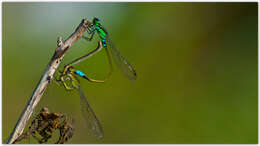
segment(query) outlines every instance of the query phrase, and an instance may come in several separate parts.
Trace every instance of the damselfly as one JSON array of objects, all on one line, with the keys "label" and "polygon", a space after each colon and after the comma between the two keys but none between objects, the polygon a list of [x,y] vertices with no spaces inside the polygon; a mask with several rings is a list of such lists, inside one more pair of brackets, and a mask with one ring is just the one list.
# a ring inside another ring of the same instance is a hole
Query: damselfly
[{"label": "damselfly", "polygon": [[[80,82],[77,76],[90,80],[84,73],[78,70],[75,70],[73,66],[70,66],[66,71],[60,72],[61,74],[58,80],[57,78],[56,81],[58,81],[62,83],[66,90],[72,90],[76,89],[79,93],[80,98],[81,112],[91,133],[93,134],[100,139],[103,138],[103,132],[102,127],[93,110],[90,106],[86,97],[84,93],[81,89]],[[99,81],[94,80],[97,82]]]},{"label": "damselfly", "polygon": [[[80,97],[82,114],[85,119],[90,130],[93,134],[99,138],[103,138],[103,131],[101,125],[89,104],[87,99],[85,96],[84,92],[81,90],[80,83],[79,79],[77,78],[78,76],[83,78],[91,82],[95,82],[100,83],[104,82],[111,74],[112,70],[112,66],[111,59],[108,49],[110,51],[115,62],[122,73],[128,78],[133,81],[137,80],[136,79],[136,72],[134,69],[121,54],[120,52],[115,46],[112,42],[107,32],[103,26],[101,24],[99,19],[98,18],[94,18],[92,24],[92,26],[87,28],[87,31],[90,36],[90,38],[89,38],[85,36],[81,36],[86,40],[90,41],[92,40],[95,33],[97,32],[99,36],[100,40],[96,49],[85,55],[76,59],[70,63],[64,66],[64,70],[61,72],[60,77],[56,80],[61,82],[63,82],[62,83],[66,90],[71,90],[75,89],[79,91]],[[88,77],[82,72],[79,70],[75,70],[73,66],[89,58],[101,50],[104,47],[108,58],[108,62],[110,66],[110,70],[108,74],[105,78],[106,79],[100,80],[92,79]]]},{"label": "damselfly", "polygon": [[[87,28],[87,31],[90,36],[89,38],[83,35],[82,38],[84,38],[86,40],[90,41],[92,40],[95,33],[97,32],[99,36],[101,45],[91,52],[77,59],[66,65],[64,71],[66,71],[69,67],[78,63],[90,57],[99,51],[103,48],[105,48],[108,59],[108,62],[110,66],[110,71],[104,80],[99,80],[102,82],[104,82],[110,75],[112,71],[112,66],[110,56],[108,49],[108,47],[112,55],[114,61],[122,73],[128,78],[132,81],[135,81],[137,76],[136,73],[136,72],[132,66],[128,62],[121,54],[120,52],[112,42],[106,30],[101,24],[100,20],[98,18],[94,18],[92,24],[92,26]],[[95,80],[92,81],[95,82]]]}]

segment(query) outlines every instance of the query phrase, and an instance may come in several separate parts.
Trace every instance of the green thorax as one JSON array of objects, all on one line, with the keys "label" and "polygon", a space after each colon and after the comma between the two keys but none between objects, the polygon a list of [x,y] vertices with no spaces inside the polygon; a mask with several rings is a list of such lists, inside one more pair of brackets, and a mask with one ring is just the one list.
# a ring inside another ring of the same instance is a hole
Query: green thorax
[{"label": "green thorax", "polygon": [[102,40],[106,40],[107,34],[104,29],[100,26],[96,26],[96,29],[99,35]]}]

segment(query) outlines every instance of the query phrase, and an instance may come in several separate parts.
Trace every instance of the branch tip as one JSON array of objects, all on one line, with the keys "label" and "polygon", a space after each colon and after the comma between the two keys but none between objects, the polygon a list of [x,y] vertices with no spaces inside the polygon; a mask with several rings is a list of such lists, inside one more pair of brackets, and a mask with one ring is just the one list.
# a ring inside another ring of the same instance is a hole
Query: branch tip
[{"label": "branch tip", "polygon": [[85,24],[87,24],[87,19],[83,18],[85,19],[82,19],[82,23]]},{"label": "branch tip", "polygon": [[60,47],[63,45],[62,37],[58,37],[57,40],[57,46]]}]

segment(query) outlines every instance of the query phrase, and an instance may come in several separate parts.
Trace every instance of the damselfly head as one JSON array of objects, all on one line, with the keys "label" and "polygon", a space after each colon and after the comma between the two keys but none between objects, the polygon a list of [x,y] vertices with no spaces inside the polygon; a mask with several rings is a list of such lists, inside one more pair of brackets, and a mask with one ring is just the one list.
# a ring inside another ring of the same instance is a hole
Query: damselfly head
[{"label": "damselfly head", "polygon": [[96,17],[94,17],[93,22],[94,25],[98,26],[102,25],[100,23],[100,20]]}]

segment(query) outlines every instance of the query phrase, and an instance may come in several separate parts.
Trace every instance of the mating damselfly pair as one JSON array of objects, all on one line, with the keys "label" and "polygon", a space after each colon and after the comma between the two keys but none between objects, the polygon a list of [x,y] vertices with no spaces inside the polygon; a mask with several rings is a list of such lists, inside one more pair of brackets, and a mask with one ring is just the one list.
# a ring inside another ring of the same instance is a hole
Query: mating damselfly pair
[{"label": "mating damselfly pair", "polygon": [[[70,63],[64,66],[64,69],[56,80],[57,81],[62,83],[66,90],[78,90],[80,96],[80,100],[81,110],[83,116],[91,133],[100,139],[103,138],[103,132],[102,127],[93,110],[90,106],[86,97],[84,93],[81,89],[79,77],[87,80],[91,82],[102,83],[111,75],[112,69],[112,64],[110,54],[111,53],[114,61],[122,73],[128,78],[132,81],[136,81],[136,72],[134,69],[121,54],[119,50],[115,46],[112,42],[105,28],[101,24],[100,20],[98,18],[94,18],[91,26],[87,28],[87,33],[91,36],[87,37],[83,35],[82,38],[88,41],[92,41],[95,33],[98,33],[99,39],[98,47],[94,50],[87,54],[76,59]],[[74,68],[73,65],[77,64],[89,58],[102,49],[103,48],[105,49],[109,64],[110,70],[107,76],[102,80],[98,80],[89,78],[86,74],[81,71]]]}]

